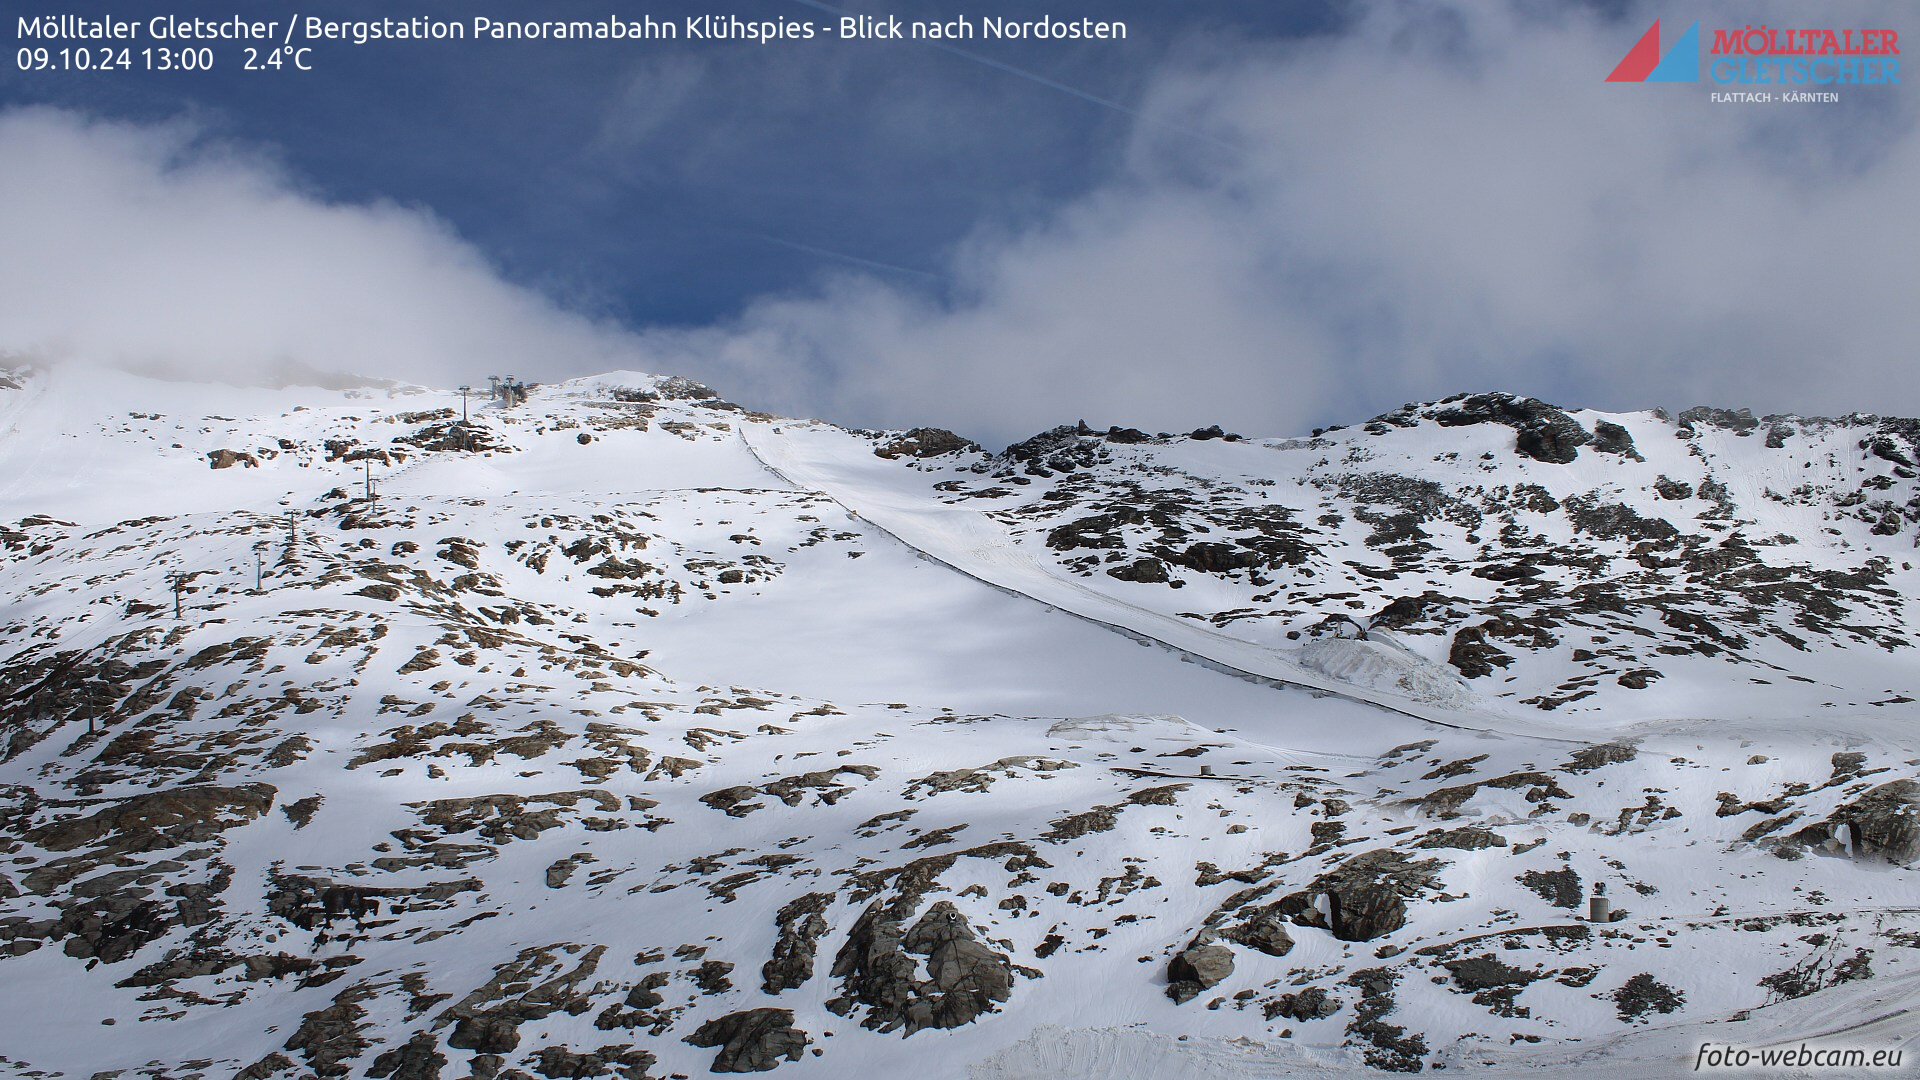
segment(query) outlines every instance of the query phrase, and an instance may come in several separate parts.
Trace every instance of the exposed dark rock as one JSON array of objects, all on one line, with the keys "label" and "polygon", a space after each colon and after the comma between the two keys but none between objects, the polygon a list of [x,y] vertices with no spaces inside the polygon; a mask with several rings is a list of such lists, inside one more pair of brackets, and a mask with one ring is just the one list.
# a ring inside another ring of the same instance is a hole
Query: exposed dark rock
[{"label": "exposed dark rock", "polygon": [[1554,776],[1543,772],[1529,771],[1497,776],[1437,790],[1418,800],[1418,804],[1424,811],[1442,819],[1458,817],[1459,808],[1466,803],[1483,787],[1503,789],[1527,788],[1525,798],[1530,802],[1541,803],[1549,799],[1568,799],[1573,796],[1559,785]]},{"label": "exposed dark rock", "polygon": [[1166,564],[1158,559],[1152,558],[1142,558],[1129,563],[1107,569],[1108,576],[1121,580],[1143,583],[1166,583],[1169,579],[1169,572]]},{"label": "exposed dark rock", "polygon": [[1027,474],[1045,477],[1058,472],[1074,472],[1111,459],[1103,440],[1091,434],[1084,426],[1062,425],[1008,447],[999,457],[1004,463],[1023,466]]},{"label": "exposed dark rock", "polygon": [[1513,967],[1487,953],[1476,957],[1444,963],[1452,974],[1454,982],[1463,989],[1477,991],[1512,985],[1526,985],[1542,977],[1537,973]]},{"label": "exposed dark rock", "polygon": [[1245,547],[1215,542],[1192,543],[1181,550],[1157,545],[1151,552],[1167,563],[1184,567],[1203,573],[1222,575],[1263,565],[1265,560],[1256,552]]},{"label": "exposed dark rock", "polygon": [[1579,875],[1573,869],[1565,867],[1550,871],[1529,870],[1516,879],[1522,884],[1540,896],[1552,906],[1571,909],[1579,907],[1583,897]]},{"label": "exposed dark rock", "polygon": [[928,458],[956,452],[977,452],[982,449],[978,444],[945,429],[924,427],[914,428],[879,445],[874,450],[876,456],[889,459],[901,457]]},{"label": "exposed dark rock", "polygon": [[438,1050],[437,1039],[425,1032],[415,1032],[405,1044],[378,1054],[367,1072],[368,1076],[379,1080],[390,1077],[394,1080],[439,1080],[442,1068],[448,1063],[447,1057]]},{"label": "exposed dark rock", "polygon": [[1285,955],[1293,949],[1294,942],[1287,930],[1285,920],[1271,911],[1262,911],[1246,922],[1222,931],[1222,936],[1271,956],[1277,957]]},{"label": "exposed dark rock", "polygon": [[1895,863],[1908,864],[1920,859],[1920,783],[1903,778],[1874,788],[1851,802],[1836,808],[1824,822],[1801,829],[1794,837],[1804,843],[1821,844],[1834,841],[1834,847],[1843,847],[1838,842],[1844,834],[1856,853],[1879,857]]},{"label": "exposed dark rock", "polygon": [[1740,434],[1751,432],[1760,422],[1753,417],[1750,409],[1744,408],[1736,410],[1704,406],[1696,406],[1679,413],[1678,424],[1683,430],[1702,426],[1716,428]]},{"label": "exposed dark rock", "polygon": [[[1439,859],[1410,860],[1404,853],[1390,849],[1378,849],[1352,856],[1318,878],[1306,889],[1286,896],[1266,909],[1275,915],[1291,919],[1296,925],[1324,928],[1343,941],[1369,941],[1392,933],[1406,923],[1406,901],[1435,886],[1435,874],[1444,865]],[[1326,896],[1327,915],[1320,912],[1318,899]]]},{"label": "exposed dark rock", "polygon": [[1347,1029],[1348,1035],[1361,1044],[1363,1061],[1372,1068],[1390,1072],[1417,1072],[1422,1070],[1427,1049],[1422,1034],[1408,1035],[1404,1027],[1388,1023],[1383,1019],[1397,1010],[1393,990],[1399,978],[1399,974],[1384,967],[1355,971],[1344,981],[1360,989],[1361,996],[1355,1007],[1355,1014]]},{"label": "exposed dark rock", "polygon": [[255,783],[237,786],[204,785],[179,787],[132,796],[83,817],[53,822],[30,832],[28,838],[48,850],[63,851],[98,843],[117,853],[133,854],[213,839],[221,832],[264,814],[272,807],[276,789],[269,784]]},{"label": "exposed dark rock", "polygon": [[258,460],[250,453],[233,451],[228,449],[218,449],[207,453],[211,468],[216,470],[230,468],[237,464],[250,468],[258,467]]},{"label": "exposed dark rock", "polygon": [[509,1016],[489,1014],[472,1014],[459,1017],[447,1041],[449,1047],[474,1051],[483,1054],[506,1054],[516,1048],[520,1040],[517,1021]]},{"label": "exposed dark rock", "polygon": [[1311,986],[1295,993],[1285,993],[1267,1004],[1264,1010],[1265,1018],[1269,1020],[1281,1018],[1302,1022],[1327,1018],[1338,1012],[1341,1006],[1340,1002],[1325,990],[1316,986]]},{"label": "exposed dark rock", "polygon": [[721,1047],[710,1069],[716,1073],[741,1073],[773,1070],[784,1060],[799,1062],[809,1041],[807,1033],[793,1026],[794,1014],[790,1009],[757,1008],[730,1014],[704,1023],[684,1041],[699,1047]]},{"label": "exposed dark rock", "polygon": [[1433,418],[1443,426],[1461,426],[1491,422],[1508,425],[1516,430],[1515,450],[1520,454],[1543,462],[1564,464],[1575,460],[1580,447],[1594,438],[1565,412],[1538,400],[1502,393],[1488,393],[1449,399],[1433,413]]},{"label": "exposed dark rock", "polygon": [[[832,974],[843,981],[843,997],[828,1005],[844,1015],[858,1003],[868,1008],[862,1026],[885,1032],[904,1026],[907,1035],[926,1027],[952,1028],[967,1023],[1010,997],[1012,984],[1008,959],[977,941],[971,927],[950,902],[936,903],[905,935],[876,900],[860,917],[836,958]],[[926,954],[927,978],[919,978],[919,966],[909,952]]]},{"label": "exposed dark rock", "polygon": [[351,1072],[348,1063],[359,1056],[373,1044],[362,1034],[362,1023],[367,1011],[358,1003],[371,995],[372,991],[362,983],[338,993],[329,1007],[307,1013],[296,1031],[284,1044],[285,1049],[302,1054],[314,1075],[321,1077],[349,1076]]},{"label": "exposed dark rock", "polygon": [[1609,996],[1615,1002],[1621,1022],[1633,1022],[1643,1019],[1649,1012],[1672,1013],[1685,1003],[1685,994],[1659,982],[1648,972],[1635,975]]},{"label": "exposed dark rock", "polygon": [[1423,849],[1481,850],[1492,847],[1505,847],[1509,845],[1506,838],[1491,830],[1475,826],[1438,831],[1422,837],[1414,846]]},{"label": "exposed dark rock", "polygon": [[1636,750],[1632,745],[1624,743],[1607,743],[1584,747],[1574,752],[1561,767],[1565,771],[1575,773],[1585,773],[1611,764],[1631,761],[1636,758]]},{"label": "exposed dark rock", "polygon": [[1234,969],[1233,951],[1223,945],[1194,943],[1174,956],[1169,963],[1167,971],[1168,984],[1166,992],[1176,1003],[1184,1003],[1230,976]]},{"label": "exposed dark rock", "polygon": [[1473,1001],[1488,1008],[1498,1016],[1519,1017],[1528,1015],[1527,1009],[1516,1006],[1515,999],[1526,986],[1544,977],[1543,973],[1512,967],[1488,953],[1476,957],[1445,962],[1457,987],[1473,993]]},{"label": "exposed dark rock", "polygon": [[[615,1076],[637,1080],[647,1080],[647,1069],[657,1061],[652,1054],[632,1048],[629,1043],[611,1046],[604,1046],[593,1052],[581,1052],[558,1046],[548,1046],[540,1048],[534,1068],[540,1076],[553,1080],[572,1080],[576,1078]],[[506,1080],[507,1074],[502,1073],[499,1080]]]},{"label": "exposed dark rock", "polygon": [[1669,500],[1684,500],[1694,497],[1694,487],[1686,482],[1671,479],[1663,475],[1655,481],[1653,486],[1655,491],[1661,498]]},{"label": "exposed dark rock", "polygon": [[716,399],[720,396],[717,391],[703,384],[677,375],[660,380],[656,385],[655,392],[659,398],[667,400],[678,400],[701,401]]},{"label": "exposed dark rock", "polygon": [[1600,420],[1595,423],[1593,431],[1593,446],[1594,450],[1620,455],[1639,462],[1645,459],[1636,451],[1631,434],[1626,428],[1605,420]]},{"label": "exposed dark rock", "polygon": [[762,967],[764,992],[774,994],[801,986],[813,976],[818,941],[830,928],[822,914],[834,898],[830,893],[810,893],[787,903],[775,917],[780,932],[773,947],[772,956]]}]

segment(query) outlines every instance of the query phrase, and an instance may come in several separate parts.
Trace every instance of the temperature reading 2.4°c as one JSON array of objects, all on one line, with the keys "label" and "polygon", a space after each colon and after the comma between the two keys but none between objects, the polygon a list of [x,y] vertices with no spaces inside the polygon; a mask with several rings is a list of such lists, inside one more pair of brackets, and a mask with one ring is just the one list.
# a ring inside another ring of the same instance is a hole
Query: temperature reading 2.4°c
[{"label": "temperature reading 2.4\u00b0c", "polygon": [[284,67],[305,71],[312,71],[309,60],[310,48],[283,47],[265,51],[250,47],[245,50],[246,54],[244,69],[248,71],[278,70]]}]

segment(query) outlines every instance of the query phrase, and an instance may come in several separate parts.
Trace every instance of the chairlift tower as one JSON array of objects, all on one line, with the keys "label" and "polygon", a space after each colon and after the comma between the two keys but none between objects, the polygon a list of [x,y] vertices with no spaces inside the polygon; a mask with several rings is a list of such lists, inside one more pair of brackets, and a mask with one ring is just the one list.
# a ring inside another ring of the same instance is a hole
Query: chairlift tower
[{"label": "chairlift tower", "polygon": [[462,405],[461,422],[464,427],[468,422],[468,396],[472,391],[472,387],[468,385],[463,385],[457,388],[461,396]]},{"label": "chairlift tower", "polygon": [[182,604],[182,594],[192,575],[188,572],[182,571],[168,571],[167,577],[168,584],[173,594],[176,620],[183,619]]}]

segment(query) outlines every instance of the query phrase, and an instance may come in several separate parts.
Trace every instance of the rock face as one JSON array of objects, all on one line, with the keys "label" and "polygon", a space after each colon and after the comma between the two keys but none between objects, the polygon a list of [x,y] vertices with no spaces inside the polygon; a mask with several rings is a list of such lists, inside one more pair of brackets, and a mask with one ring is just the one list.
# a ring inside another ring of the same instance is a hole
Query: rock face
[{"label": "rock face", "polygon": [[[1580,424],[1558,408],[1535,399],[1500,393],[1468,395],[1445,402],[1450,407],[1434,413],[1434,419],[1443,426],[1463,426],[1490,422],[1504,424],[1516,430],[1515,451],[1523,455],[1547,463],[1566,464],[1576,459],[1580,447],[1593,441],[1593,437]],[[1608,441],[1615,447],[1620,443],[1616,437]],[[1631,450],[1631,441],[1628,437],[1625,449]]]},{"label": "rock face", "polygon": [[982,450],[978,444],[946,429],[923,427],[911,429],[874,449],[876,456],[889,459],[901,457],[928,458],[956,452],[976,452]]},{"label": "rock face", "polygon": [[1626,428],[1611,422],[1602,420],[1595,423],[1593,448],[1599,451],[1616,454],[1635,460],[1644,460],[1635,448],[1631,434]]},{"label": "rock face", "polygon": [[236,465],[243,465],[249,468],[258,467],[258,461],[252,454],[224,449],[217,449],[207,453],[210,468],[217,470],[230,468]]},{"label": "rock face", "polygon": [[377,1055],[367,1075],[379,1080],[390,1077],[394,1080],[439,1080],[448,1057],[438,1051],[436,1040],[427,1032],[416,1032],[405,1044]]},{"label": "rock face", "polygon": [[232,787],[209,785],[183,787],[134,796],[87,816],[55,822],[32,832],[30,839],[51,851],[64,851],[95,843],[104,843],[116,854],[140,853],[178,845],[209,840],[222,831],[262,815],[272,807],[276,789],[267,784],[255,783]]},{"label": "rock face", "polygon": [[1266,909],[1271,916],[1289,918],[1295,925],[1325,928],[1341,941],[1371,941],[1400,929],[1406,922],[1406,902],[1434,884],[1436,872],[1445,864],[1436,859],[1410,860],[1404,853],[1387,848],[1355,855],[1316,880],[1309,888],[1289,895]]},{"label": "rock face", "polygon": [[[869,1009],[862,1026],[888,1032],[904,1025],[907,1035],[927,1027],[954,1028],[970,1022],[1011,996],[1012,974],[1007,958],[978,941],[965,917],[947,900],[935,904],[904,934],[877,900],[861,915],[836,959],[832,974],[843,981],[844,996],[828,1003],[828,1007],[845,1016],[858,1004]],[[921,979],[914,953],[926,956],[926,977]]]},{"label": "rock face", "polygon": [[1029,475],[1045,477],[1058,472],[1068,473],[1091,467],[1110,458],[1101,439],[1083,424],[1077,425],[1062,425],[1007,447],[1000,456],[1001,463],[1022,468]]},{"label": "rock face", "polygon": [[781,932],[774,945],[771,958],[762,966],[763,990],[771,994],[798,987],[813,977],[818,941],[830,928],[821,914],[834,898],[830,893],[810,893],[788,903],[775,917]]},{"label": "rock face", "polygon": [[1836,809],[1826,822],[1801,830],[1797,837],[1804,842],[1819,844],[1840,838],[1842,825],[1855,853],[1871,855],[1904,864],[1920,860],[1920,784],[1912,780],[1898,780],[1869,790],[1854,801]]},{"label": "rock face", "polygon": [[1284,919],[1270,911],[1263,911],[1247,922],[1225,931],[1224,935],[1237,942],[1256,949],[1269,956],[1284,956],[1292,950],[1294,942],[1287,930]]},{"label": "rock face", "polygon": [[1233,951],[1219,944],[1195,944],[1175,955],[1169,963],[1167,994],[1177,1003],[1185,1003],[1203,991],[1220,983],[1232,974],[1234,967]]},{"label": "rock face", "polygon": [[704,1023],[684,1041],[696,1047],[720,1047],[711,1068],[714,1073],[737,1073],[767,1071],[777,1068],[782,1059],[799,1062],[809,1041],[807,1033],[793,1027],[794,1013],[789,1009],[757,1008],[730,1014]]}]

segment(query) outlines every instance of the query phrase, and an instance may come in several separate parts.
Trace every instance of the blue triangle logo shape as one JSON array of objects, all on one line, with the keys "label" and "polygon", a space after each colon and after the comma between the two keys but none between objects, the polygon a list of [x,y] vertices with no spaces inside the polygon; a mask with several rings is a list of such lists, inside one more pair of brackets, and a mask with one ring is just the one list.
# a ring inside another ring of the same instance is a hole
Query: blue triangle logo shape
[{"label": "blue triangle logo shape", "polygon": [[1699,44],[1699,23],[1697,19],[1648,76],[1646,82],[1698,82],[1700,77]]}]

